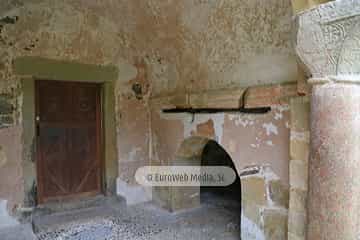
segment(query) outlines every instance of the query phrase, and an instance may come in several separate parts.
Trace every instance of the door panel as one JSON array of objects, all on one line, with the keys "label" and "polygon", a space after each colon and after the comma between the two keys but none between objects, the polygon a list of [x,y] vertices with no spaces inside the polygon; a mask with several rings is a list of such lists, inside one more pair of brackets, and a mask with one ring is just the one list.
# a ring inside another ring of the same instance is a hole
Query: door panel
[{"label": "door panel", "polygon": [[39,129],[42,134],[39,137],[39,142],[41,145],[41,158],[46,160],[42,165],[41,173],[42,173],[45,180],[43,183],[44,189],[47,194],[51,196],[66,194],[69,187],[67,179],[69,178],[68,173],[66,170],[67,149],[66,145],[67,143],[66,128],[53,127],[49,126],[40,126]]},{"label": "door panel", "polygon": [[82,195],[94,195],[101,192],[101,176],[102,170],[100,150],[101,141],[100,140],[100,87],[98,84],[80,83],[72,83],[52,81],[36,81],[37,125],[38,137],[37,154],[39,202],[66,197],[74,197]]}]

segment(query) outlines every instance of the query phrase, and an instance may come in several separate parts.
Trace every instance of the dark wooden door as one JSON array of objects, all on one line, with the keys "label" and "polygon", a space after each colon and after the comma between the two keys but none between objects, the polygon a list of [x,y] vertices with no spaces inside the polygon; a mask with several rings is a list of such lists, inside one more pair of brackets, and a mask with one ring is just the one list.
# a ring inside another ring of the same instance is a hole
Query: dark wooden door
[{"label": "dark wooden door", "polygon": [[97,84],[50,81],[36,81],[36,112],[37,134],[37,161],[38,179],[38,199],[40,203],[50,200],[70,197],[87,196],[95,195],[101,193],[101,176],[102,172],[100,140],[101,133],[100,104],[100,86]]}]

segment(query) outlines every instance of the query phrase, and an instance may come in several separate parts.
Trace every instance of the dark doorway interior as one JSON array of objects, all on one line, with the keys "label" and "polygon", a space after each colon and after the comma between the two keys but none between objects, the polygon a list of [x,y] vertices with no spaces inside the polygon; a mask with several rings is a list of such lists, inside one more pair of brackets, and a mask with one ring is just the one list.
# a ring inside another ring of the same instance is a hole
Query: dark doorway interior
[{"label": "dark doorway interior", "polygon": [[[234,214],[234,219],[237,231],[240,231],[241,215],[241,186],[240,177],[236,174],[236,181],[232,184],[226,187],[201,187],[200,190],[201,204],[212,204],[230,211]],[[216,141],[210,140],[205,146],[202,155],[201,166],[226,166],[231,168],[237,173],[237,172],[233,162],[231,158],[227,153]]]},{"label": "dark doorway interior", "polygon": [[54,81],[36,81],[36,99],[37,157],[38,199],[40,204],[50,200],[54,200],[84,196],[91,196],[101,193],[102,166],[101,155],[101,120],[100,85],[91,83],[62,82]]}]

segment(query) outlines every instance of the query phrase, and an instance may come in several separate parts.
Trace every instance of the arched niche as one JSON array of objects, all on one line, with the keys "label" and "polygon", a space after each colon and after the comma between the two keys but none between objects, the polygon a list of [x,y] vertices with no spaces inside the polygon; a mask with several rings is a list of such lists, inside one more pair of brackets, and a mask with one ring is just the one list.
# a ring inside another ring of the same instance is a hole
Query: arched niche
[{"label": "arched niche", "polygon": [[[238,181],[240,181],[239,175],[236,171],[235,166],[226,150],[219,144],[210,138],[195,136],[184,139],[180,146],[171,164],[173,166],[226,166],[233,168],[238,177]],[[154,187],[154,200],[158,202],[163,207],[172,212],[183,211],[183,210],[192,209],[200,206],[201,202],[201,187]],[[239,201],[241,201],[241,189],[240,182],[237,182],[239,186],[238,192],[239,194]],[[211,151],[207,156],[204,163],[204,150],[207,152]],[[220,160],[226,158],[228,159],[227,163]],[[210,157],[209,154],[216,156]],[[229,159],[232,162],[229,164]]]}]

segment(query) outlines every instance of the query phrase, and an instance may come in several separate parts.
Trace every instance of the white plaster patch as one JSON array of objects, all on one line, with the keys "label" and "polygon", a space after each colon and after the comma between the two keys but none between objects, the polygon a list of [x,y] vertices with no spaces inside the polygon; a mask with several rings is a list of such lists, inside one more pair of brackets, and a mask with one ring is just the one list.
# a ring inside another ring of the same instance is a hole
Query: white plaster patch
[{"label": "white plaster patch", "polygon": [[121,196],[121,197],[125,198],[127,205],[133,205],[145,202],[151,201],[152,199],[152,189],[149,187],[145,187],[137,185],[132,186],[123,181],[119,178],[117,180],[117,195]]},{"label": "white plaster patch", "polygon": [[290,109],[289,105],[274,105],[276,106],[272,106],[272,110],[275,111],[275,115],[274,118],[275,120],[279,120],[283,119],[284,115],[283,117],[285,111],[289,111]]},{"label": "white plaster patch", "polygon": [[242,213],[241,216],[241,239],[252,240],[265,240],[265,237],[263,232],[259,227],[258,225],[253,222],[249,219]]},{"label": "white plaster patch", "polygon": [[262,144],[262,140],[258,137],[255,138],[255,143],[250,144],[251,147],[254,148],[260,148],[260,147]]},{"label": "white plaster patch", "polygon": [[266,131],[267,136],[270,136],[271,134],[278,135],[278,128],[272,123],[264,123],[262,126]]},{"label": "white plaster patch", "polygon": [[240,126],[240,125],[244,127],[251,126],[255,124],[256,123],[256,119],[255,116],[247,114],[229,114],[228,116],[230,120],[230,121],[234,121],[236,126]]},{"label": "white plaster patch", "polygon": [[129,80],[133,79],[137,76],[138,72],[136,67],[126,62],[120,62],[118,66],[118,69],[119,75],[118,79],[120,83],[127,83]]},{"label": "white plaster patch", "polygon": [[261,167],[260,173],[265,179],[269,181],[274,180],[280,180],[280,178],[275,174],[271,168],[271,165],[267,164]]},{"label": "white plaster patch", "polygon": [[3,228],[14,226],[19,224],[19,222],[14,218],[9,215],[7,211],[7,200],[0,200],[0,229]]},{"label": "white plaster patch", "polygon": [[274,146],[273,142],[270,140],[265,142],[267,143],[266,144],[269,146]]},{"label": "white plaster patch", "polygon": [[249,145],[253,148],[259,148],[260,146],[260,144],[256,143],[258,144],[251,144]]}]

